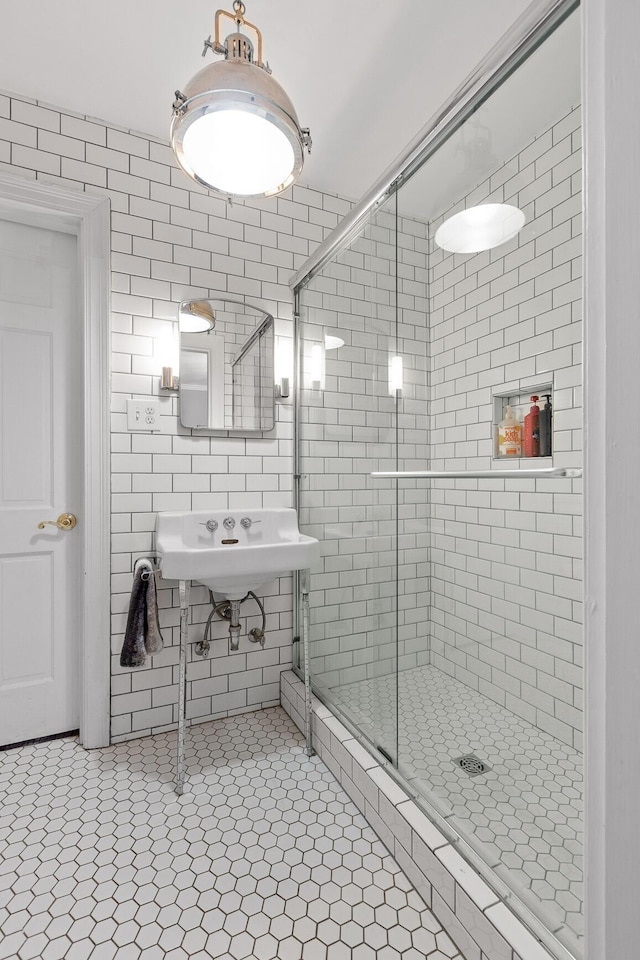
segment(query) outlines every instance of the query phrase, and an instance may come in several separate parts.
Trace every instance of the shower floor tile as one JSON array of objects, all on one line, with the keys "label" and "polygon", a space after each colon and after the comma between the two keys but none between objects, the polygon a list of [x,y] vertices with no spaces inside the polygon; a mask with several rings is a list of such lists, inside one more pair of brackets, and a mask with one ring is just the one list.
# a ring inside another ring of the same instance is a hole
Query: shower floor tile
[{"label": "shower floor tile", "polygon": [[[582,755],[553,738],[433,666],[426,666],[399,673],[396,686],[395,677],[375,678],[331,689],[328,697],[369,734],[378,730],[376,744],[395,755],[395,731],[397,725],[399,770],[463,836],[567,946],[575,950],[582,935]],[[472,778],[455,764],[454,760],[472,753],[492,769]]]},{"label": "shower floor tile", "polygon": [[376,960],[463,959],[451,940],[319,757],[307,758],[299,732],[280,707],[192,727],[188,739],[188,792],[178,799],[173,792],[174,734],[164,734],[89,752],[71,738],[0,752],[0,958],[67,960],[175,960],[219,958],[223,960]]}]

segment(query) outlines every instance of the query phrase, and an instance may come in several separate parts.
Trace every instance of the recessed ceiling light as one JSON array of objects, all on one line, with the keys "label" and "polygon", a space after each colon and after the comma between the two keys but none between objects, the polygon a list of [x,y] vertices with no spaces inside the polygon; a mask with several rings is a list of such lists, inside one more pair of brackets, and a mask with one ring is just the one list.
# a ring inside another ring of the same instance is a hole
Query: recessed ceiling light
[{"label": "recessed ceiling light", "polygon": [[435,241],[438,246],[449,252],[466,254],[475,253],[494,248],[515,237],[522,228],[526,219],[524,213],[517,207],[507,204],[481,204],[462,211],[447,219],[436,231]]}]

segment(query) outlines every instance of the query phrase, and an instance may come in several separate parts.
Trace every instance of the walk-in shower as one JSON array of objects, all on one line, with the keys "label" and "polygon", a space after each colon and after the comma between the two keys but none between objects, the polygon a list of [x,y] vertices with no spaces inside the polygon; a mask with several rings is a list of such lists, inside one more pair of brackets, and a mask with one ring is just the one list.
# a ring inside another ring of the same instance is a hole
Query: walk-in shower
[{"label": "walk-in shower", "polygon": [[[322,541],[322,560],[310,575],[309,659],[312,688],[387,763],[391,771],[534,929],[548,931],[547,942],[580,957],[582,928],[581,813],[582,686],[581,565],[582,375],[580,13],[575,3],[561,3],[525,39],[508,48],[498,69],[455,99],[416,148],[406,153],[389,185],[365,201],[296,277],[298,380],[296,415],[296,487],[301,529]],[[506,233],[485,241],[436,231],[456,213],[489,205],[508,205],[524,215],[524,226],[507,219]],[[515,447],[499,447],[500,424],[516,422]]]}]

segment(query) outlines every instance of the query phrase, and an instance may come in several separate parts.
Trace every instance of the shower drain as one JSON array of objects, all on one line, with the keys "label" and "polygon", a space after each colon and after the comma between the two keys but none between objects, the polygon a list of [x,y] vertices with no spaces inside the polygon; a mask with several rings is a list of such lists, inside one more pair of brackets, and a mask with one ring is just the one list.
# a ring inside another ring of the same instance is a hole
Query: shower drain
[{"label": "shower drain", "polygon": [[474,777],[485,773],[492,768],[486,763],[473,754],[468,755],[465,755],[454,760],[454,763],[459,766],[462,770],[470,776]]}]

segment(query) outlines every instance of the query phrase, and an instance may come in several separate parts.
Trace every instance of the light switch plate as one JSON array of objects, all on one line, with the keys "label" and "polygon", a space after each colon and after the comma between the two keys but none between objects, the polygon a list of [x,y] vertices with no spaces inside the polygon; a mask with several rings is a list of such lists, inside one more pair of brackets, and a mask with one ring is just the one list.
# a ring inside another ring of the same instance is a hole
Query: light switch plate
[{"label": "light switch plate", "polygon": [[160,430],[160,421],[159,402],[153,399],[145,400],[137,400],[127,399],[127,426],[130,431],[147,431],[151,432]]}]

